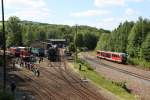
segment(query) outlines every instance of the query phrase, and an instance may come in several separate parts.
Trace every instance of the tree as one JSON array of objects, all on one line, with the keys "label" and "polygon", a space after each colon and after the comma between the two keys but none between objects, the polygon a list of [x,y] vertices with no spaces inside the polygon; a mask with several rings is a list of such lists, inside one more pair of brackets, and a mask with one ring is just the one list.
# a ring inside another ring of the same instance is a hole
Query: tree
[{"label": "tree", "polygon": [[94,34],[90,33],[85,33],[83,37],[84,45],[86,47],[90,50],[96,49],[95,48],[98,41],[98,37]]},{"label": "tree", "polygon": [[46,33],[43,28],[40,28],[37,35],[38,39],[38,40],[42,41],[46,40]]},{"label": "tree", "polygon": [[75,44],[76,42],[77,47],[83,47],[84,45],[83,36],[80,32],[79,34],[77,34],[76,40]]},{"label": "tree", "polygon": [[125,21],[124,23],[120,23],[120,25],[113,31],[112,32],[110,35],[110,39],[109,40],[111,41],[108,41],[109,45],[108,43],[109,49],[110,51],[125,52],[126,52],[126,50],[128,39],[129,32],[130,32],[134,24],[133,22],[129,22]]},{"label": "tree", "polygon": [[75,52],[75,50],[74,43],[72,41],[69,45],[69,51]]},{"label": "tree", "polygon": [[109,50],[108,47],[109,44],[108,43],[110,34],[108,33],[103,33],[100,38],[97,44],[97,48],[95,49],[105,50],[105,51]]},{"label": "tree", "polygon": [[142,56],[146,61],[150,61],[150,32],[149,32],[145,40],[142,44],[142,50],[141,48]]},{"label": "tree", "polygon": [[7,41],[7,46],[8,44],[11,45],[16,45],[20,46],[23,45],[22,36],[22,28],[20,23],[20,19],[18,17],[14,16],[12,17],[11,17],[8,19],[7,26],[8,38],[11,39]]},{"label": "tree", "polygon": [[150,30],[150,21],[148,19],[144,19],[140,18],[139,19],[135,24],[132,29],[130,34],[128,38],[128,44],[127,48],[128,54],[132,57],[140,57],[140,58],[142,57],[141,52],[141,46],[144,41],[146,36],[147,36],[147,34]]}]

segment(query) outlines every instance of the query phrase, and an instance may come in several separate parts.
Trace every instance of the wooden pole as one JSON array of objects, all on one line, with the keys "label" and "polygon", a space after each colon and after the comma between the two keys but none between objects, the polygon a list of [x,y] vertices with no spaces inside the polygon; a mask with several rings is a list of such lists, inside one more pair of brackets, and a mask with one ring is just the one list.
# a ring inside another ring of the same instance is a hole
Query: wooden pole
[{"label": "wooden pole", "polygon": [[2,10],[2,22],[3,30],[2,28],[3,34],[3,52],[4,50],[3,57],[3,61],[4,59],[3,66],[3,89],[5,92],[6,86],[6,53],[5,55],[6,48],[6,44],[5,31],[5,27],[4,14],[4,4],[3,0],[1,0]]},{"label": "wooden pole", "polygon": [[76,41],[78,30],[78,26],[76,24],[76,28],[75,31],[76,29],[75,33],[75,37],[73,38],[75,38],[74,42],[75,48],[75,62],[76,62],[78,57],[77,54],[77,46]]}]

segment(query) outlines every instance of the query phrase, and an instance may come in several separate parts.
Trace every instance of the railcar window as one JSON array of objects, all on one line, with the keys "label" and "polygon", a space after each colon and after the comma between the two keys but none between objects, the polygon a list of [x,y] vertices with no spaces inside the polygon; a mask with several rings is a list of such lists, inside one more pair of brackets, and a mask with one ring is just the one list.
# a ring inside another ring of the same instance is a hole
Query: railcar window
[{"label": "railcar window", "polygon": [[111,54],[110,53],[106,53],[106,57],[110,58],[111,56]]},{"label": "railcar window", "polygon": [[111,55],[114,57],[121,57],[119,55],[113,54]]}]

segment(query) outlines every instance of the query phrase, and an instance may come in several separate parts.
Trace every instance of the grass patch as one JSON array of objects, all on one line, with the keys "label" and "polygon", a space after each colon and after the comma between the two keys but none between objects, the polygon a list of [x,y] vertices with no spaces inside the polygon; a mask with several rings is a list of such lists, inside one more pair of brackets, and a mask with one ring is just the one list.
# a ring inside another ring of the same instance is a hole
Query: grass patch
[{"label": "grass patch", "polygon": [[120,82],[122,83],[115,82],[108,80],[103,77],[98,73],[96,72],[92,69],[93,70],[89,69],[89,65],[90,66],[87,62],[81,60],[77,60],[77,64],[76,62],[75,67],[77,69],[79,69],[79,64],[82,64],[82,69],[83,70],[79,71],[82,76],[85,76],[92,81],[98,85],[99,85],[104,88],[113,93],[121,98],[123,99],[121,100],[136,100],[135,96],[131,94],[130,93],[130,92],[125,85],[125,82]]}]

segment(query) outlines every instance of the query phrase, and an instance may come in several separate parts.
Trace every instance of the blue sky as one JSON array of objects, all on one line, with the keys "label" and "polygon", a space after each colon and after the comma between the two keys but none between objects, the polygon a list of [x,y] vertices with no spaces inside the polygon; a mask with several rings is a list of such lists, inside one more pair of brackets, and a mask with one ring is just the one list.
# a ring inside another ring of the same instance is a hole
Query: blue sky
[{"label": "blue sky", "polygon": [[10,16],[17,16],[22,20],[26,20],[42,22],[53,24],[59,24],[76,25],[74,24],[83,25],[87,25],[99,28],[103,28],[112,30],[117,27],[120,22],[127,20],[137,20],[138,17],[141,16],[145,18],[150,18],[150,12],[149,14],[150,4],[150,0],[4,0],[5,2],[5,17],[6,21]]}]

